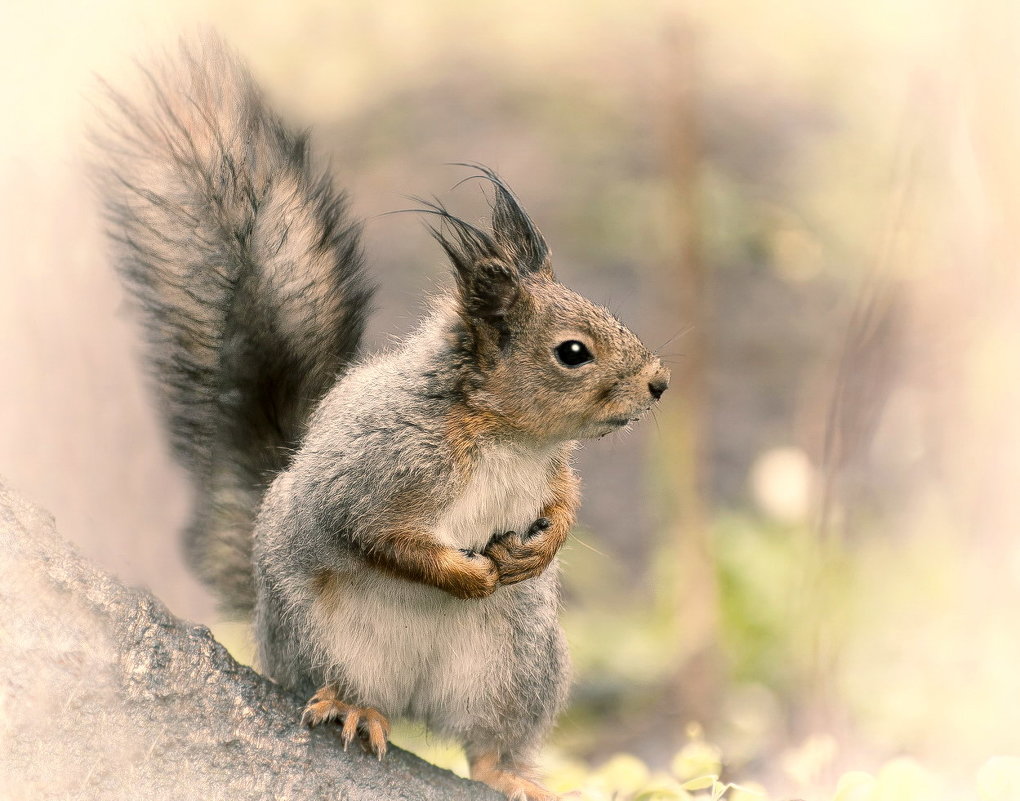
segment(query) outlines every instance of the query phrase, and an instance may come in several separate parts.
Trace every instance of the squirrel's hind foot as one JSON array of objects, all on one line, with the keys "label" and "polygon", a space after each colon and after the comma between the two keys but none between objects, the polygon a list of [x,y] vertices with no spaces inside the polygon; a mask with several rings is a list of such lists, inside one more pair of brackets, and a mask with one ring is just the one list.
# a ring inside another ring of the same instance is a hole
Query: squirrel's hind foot
[{"label": "squirrel's hind foot", "polygon": [[557,801],[559,796],[520,774],[502,767],[497,753],[487,753],[471,760],[470,773],[472,779],[486,784],[495,790],[507,796],[510,801]]},{"label": "squirrel's hind foot", "polygon": [[387,751],[387,743],[390,730],[390,724],[387,718],[374,708],[353,706],[340,700],[336,686],[327,685],[322,688],[310,699],[303,712],[301,720],[302,724],[312,728],[324,723],[334,722],[341,727],[341,737],[345,751],[356,736],[364,749],[381,760]]}]

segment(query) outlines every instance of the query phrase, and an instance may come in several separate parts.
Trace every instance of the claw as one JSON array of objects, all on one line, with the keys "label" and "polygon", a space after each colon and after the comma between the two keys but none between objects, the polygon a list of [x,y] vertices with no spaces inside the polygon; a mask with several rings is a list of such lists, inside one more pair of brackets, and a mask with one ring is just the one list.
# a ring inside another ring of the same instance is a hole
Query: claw
[{"label": "claw", "polygon": [[356,737],[361,715],[361,710],[352,707],[347,713],[344,720],[341,737],[343,744],[344,750],[347,751],[350,744]]},{"label": "claw", "polygon": [[525,537],[525,540],[538,535],[550,528],[553,522],[547,517],[543,517],[536,520],[530,527]]},{"label": "claw", "polygon": [[377,712],[374,716],[367,715],[368,741],[371,751],[375,753],[380,762],[387,751],[387,740],[389,732],[389,722]]},{"label": "claw", "polygon": [[340,734],[342,744],[345,752],[357,736],[366,750],[374,754],[381,760],[387,751],[387,741],[390,730],[390,724],[386,717],[373,708],[353,706],[340,700],[335,689],[328,686],[319,690],[310,700],[301,717],[301,724],[313,727],[326,722],[335,721],[342,724]]}]

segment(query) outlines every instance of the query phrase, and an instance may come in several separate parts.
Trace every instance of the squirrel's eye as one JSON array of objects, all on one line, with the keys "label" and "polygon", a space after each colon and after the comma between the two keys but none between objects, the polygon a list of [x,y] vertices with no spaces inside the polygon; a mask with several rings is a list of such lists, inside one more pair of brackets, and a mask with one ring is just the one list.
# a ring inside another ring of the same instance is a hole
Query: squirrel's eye
[{"label": "squirrel's eye", "polygon": [[558,345],[555,349],[555,354],[559,362],[563,365],[570,368],[577,367],[594,359],[588,348],[582,342],[575,340],[569,340]]}]

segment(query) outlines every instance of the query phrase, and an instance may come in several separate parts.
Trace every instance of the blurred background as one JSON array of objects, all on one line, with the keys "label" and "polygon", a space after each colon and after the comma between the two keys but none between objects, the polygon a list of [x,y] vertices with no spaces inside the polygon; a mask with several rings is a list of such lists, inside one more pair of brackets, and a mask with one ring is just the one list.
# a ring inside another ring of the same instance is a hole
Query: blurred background
[{"label": "blurred background", "polygon": [[[296,125],[307,126],[365,223],[370,270],[381,285],[368,343],[375,350],[415,324],[424,292],[447,279],[442,255],[413,215],[380,216],[408,205],[407,195],[437,195],[469,219],[485,215],[484,197],[449,161],[479,161],[494,167],[514,187],[549,239],[560,279],[611,308],[673,367],[673,385],[657,416],[630,433],[584,446],[578,463],[586,484],[581,526],[564,552],[565,622],[576,664],[577,690],[547,755],[552,770],[570,778],[608,763],[641,776],[662,769],[688,779],[702,769],[766,789],[772,797],[830,797],[846,770],[900,770],[919,798],[972,797],[975,773],[992,755],[1020,755],[1020,503],[1020,274],[1020,6],[1006,0],[869,0],[854,2],[625,1],[297,0],[291,3],[6,1],[0,27],[0,157],[0,476],[54,514],[61,532],[122,579],[149,587],[179,615],[211,624],[243,659],[246,648],[238,624],[217,620],[211,596],[186,573],[176,543],[190,503],[184,473],[170,460],[140,363],[139,336],[106,258],[99,217],[83,176],[84,134],[99,74],[116,84],[147,54],[212,25],[246,58],[275,104]],[[436,745],[409,732],[406,742],[427,751]]]}]

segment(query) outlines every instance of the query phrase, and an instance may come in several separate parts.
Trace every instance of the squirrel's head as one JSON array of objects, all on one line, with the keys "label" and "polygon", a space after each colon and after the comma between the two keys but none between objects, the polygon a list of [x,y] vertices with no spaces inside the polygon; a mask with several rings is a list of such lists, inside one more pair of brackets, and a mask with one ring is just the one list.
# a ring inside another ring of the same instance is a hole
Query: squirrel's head
[{"label": "squirrel's head", "polygon": [[431,229],[453,263],[457,284],[456,304],[462,327],[462,347],[468,351],[475,376],[473,392],[479,402],[522,433],[542,441],[561,441],[604,436],[638,419],[653,406],[668,386],[670,373],[633,333],[605,309],[555,281],[547,242],[512,193],[493,171],[478,167],[494,188],[491,231],[483,230],[450,214],[441,204],[426,204],[444,223]]}]

